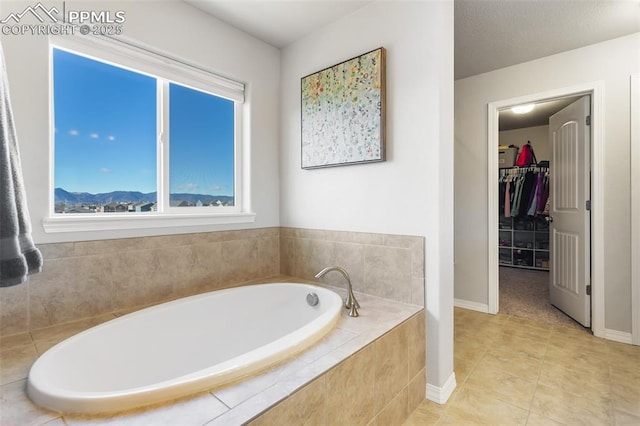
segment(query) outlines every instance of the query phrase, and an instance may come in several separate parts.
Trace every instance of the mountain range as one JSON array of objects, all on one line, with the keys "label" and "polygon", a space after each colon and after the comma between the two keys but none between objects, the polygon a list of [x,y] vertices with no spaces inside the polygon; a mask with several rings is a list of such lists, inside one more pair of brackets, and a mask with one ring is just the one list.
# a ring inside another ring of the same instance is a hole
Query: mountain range
[{"label": "mountain range", "polygon": [[[95,205],[107,204],[112,202],[119,203],[157,202],[157,192],[145,193],[134,191],[115,191],[107,193],[92,194],[85,192],[71,192],[67,191],[62,188],[55,188],[55,204],[67,204],[78,205],[82,204]],[[219,200],[222,202],[233,202],[233,196],[181,193],[170,193],[171,201],[186,201],[193,204],[199,201],[206,204]]]}]

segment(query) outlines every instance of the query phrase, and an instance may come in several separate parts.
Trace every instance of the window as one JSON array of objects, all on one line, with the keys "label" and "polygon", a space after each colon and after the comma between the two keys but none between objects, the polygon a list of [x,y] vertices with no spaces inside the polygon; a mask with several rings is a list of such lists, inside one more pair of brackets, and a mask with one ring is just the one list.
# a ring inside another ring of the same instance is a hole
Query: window
[{"label": "window", "polygon": [[[73,230],[73,218],[83,218],[81,229],[116,229],[132,227],[126,220],[135,220],[136,226],[148,227],[252,221],[252,216],[243,204],[241,116],[244,93],[243,85],[146,51],[112,41],[64,39],[51,45],[52,121],[52,215],[44,224],[48,232]],[[167,219],[190,218],[190,222],[167,221]]]}]

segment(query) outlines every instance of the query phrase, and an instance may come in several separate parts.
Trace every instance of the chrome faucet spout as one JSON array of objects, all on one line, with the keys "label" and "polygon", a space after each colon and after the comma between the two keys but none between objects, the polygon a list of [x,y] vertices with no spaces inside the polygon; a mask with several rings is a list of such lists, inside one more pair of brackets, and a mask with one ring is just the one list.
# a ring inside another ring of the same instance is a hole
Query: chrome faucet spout
[{"label": "chrome faucet spout", "polygon": [[352,289],[352,286],[349,274],[343,267],[339,266],[330,266],[325,268],[316,274],[314,278],[320,279],[326,274],[331,271],[335,271],[339,272],[343,275],[347,282],[347,295],[345,299],[345,308],[349,310],[349,316],[354,317],[360,316],[357,310],[360,306],[356,299]]}]

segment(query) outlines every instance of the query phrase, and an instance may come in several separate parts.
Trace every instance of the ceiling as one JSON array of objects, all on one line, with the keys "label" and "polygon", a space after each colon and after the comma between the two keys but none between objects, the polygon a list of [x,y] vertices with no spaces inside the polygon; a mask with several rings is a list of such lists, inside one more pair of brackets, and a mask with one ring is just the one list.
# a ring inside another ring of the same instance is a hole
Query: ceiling
[{"label": "ceiling", "polygon": [[[640,0],[455,0],[454,9],[455,44],[454,61],[454,79],[460,79],[630,34],[640,32]],[[282,48],[376,0],[183,0],[188,3],[217,18],[278,48]],[[513,117],[506,111],[500,114],[501,129],[527,127],[546,120],[548,116],[562,108],[565,104],[561,103],[540,105],[532,113]]]},{"label": "ceiling", "polygon": [[540,102],[535,104],[534,110],[529,113],[523,114],[517,114],[508,109],[503,110],[499,112],[499,131],[510,130],[537,126],[548,125],[548,121],[549,117],[572,103],[580,97],[578,96]]},{"label": "ceiling", "polygon": [[290,44],[310,33],[361,8],[373,0],[226,0],[184,0],[184,1],[221,20],[276,47],[281,48]]}]

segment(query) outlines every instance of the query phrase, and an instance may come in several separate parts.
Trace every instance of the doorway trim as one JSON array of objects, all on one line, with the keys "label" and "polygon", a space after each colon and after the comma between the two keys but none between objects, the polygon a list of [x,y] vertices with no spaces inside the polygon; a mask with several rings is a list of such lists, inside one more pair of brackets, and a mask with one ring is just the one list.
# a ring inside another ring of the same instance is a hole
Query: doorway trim
[{"label": "doorway trim", "polygon": [[499,278],[498,213],[498,186],[496,182],[499,168],[497,147],[499,143],[499,111],[520,104],[538,102],[560,98],[587,95],[591,96],[591,211],[591,284],[593,289],[591,298],[592,328],[593,334],[598,337],[605,337],[604,272],[604,252],[603,243],[604,239],[603,162],[604,151],[603,124],[603,100],[604,82],[598,81],[504,100],[495,101],[488,104],[488,133],[487,142],[488,164],[487,186],[488,202],[488,239],[488,313],[497,314],[499,307]]},{"label": "doorway trim", "polygon": [[632,75],[630,83],[631,89],[630,119],[631,125],[631,232],[631,264],[632,324],[632,343],[635,345],[640,345],[640,183],[640,140],[640,124],[637,119],[640,114],[640,73]]}]

